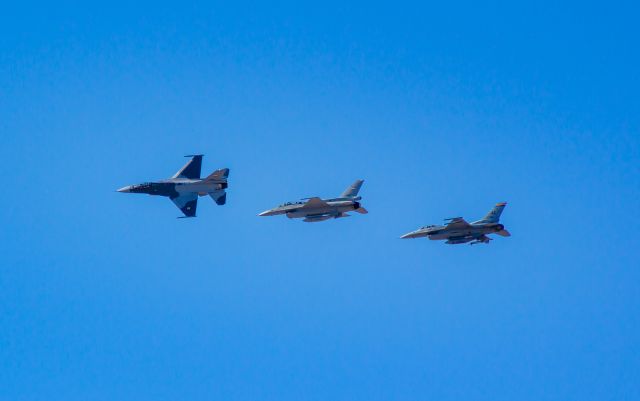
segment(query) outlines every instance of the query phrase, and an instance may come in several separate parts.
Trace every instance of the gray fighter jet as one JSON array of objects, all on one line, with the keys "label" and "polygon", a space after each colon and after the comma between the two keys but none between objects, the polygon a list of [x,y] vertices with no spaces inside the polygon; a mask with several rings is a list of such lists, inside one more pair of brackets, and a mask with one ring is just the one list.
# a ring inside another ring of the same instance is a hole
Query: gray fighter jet
[{"label": "gray fighter jet", "polygon": [[259,216],[271,216],[283,214],[290,218],[304,218],[303,222],[318,222],[334,218],[339,218],[351,216],[347,212],[354,211],[363,214],[368,213],[366,209],[362,207],[360,203],[361,197],[357,196],[364,180],[357,180],[342,193],[339,198],[321,199],[318,197],[306,198],[301,201],[295,202],[289,202],[272,209],[260,213]]},{"label": "gray fighter jet", "polygon": [[198,197],[208,195],[219,205],[224,205],[226,202],[226,192],[225,190],[228,186],[227,180],[229,173],[229,169],[225,168],[217,170],[205,178],[200,179],[202,160],[203,155],[187,155],[192,158],[172,177],[169,179],[127,186],[117,190],[118,192],[129,193],[140,193],[163,196],[169,197],[174,203],[183,213],[185,217],[195,217]]},{"label": "gray fighter jet", "polygon": [[458,217],[446,219],[447,225],[429,225],[401,236],[402,239],[411,238],[427,237],[431,240],[446,240],[446,244],[455,244],[470,243],[470,245],[478,243],[489,243],[492,239],[487,236],[489,234],[496,234],[505,237],[509,237],[510,233],[504,229],[504,225],[499,224],[499,218],[507,203],[498,203],[483,219],[470,223],[466,222],[462,217]]}]

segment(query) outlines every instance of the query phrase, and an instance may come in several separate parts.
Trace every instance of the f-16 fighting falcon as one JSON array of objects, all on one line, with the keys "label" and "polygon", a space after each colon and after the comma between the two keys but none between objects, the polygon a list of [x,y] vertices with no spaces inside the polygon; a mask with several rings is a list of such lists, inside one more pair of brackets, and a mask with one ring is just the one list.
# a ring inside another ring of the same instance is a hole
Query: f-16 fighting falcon
[{"label": "f-16 fighting falcon", "polygon": [[288,202],[273,209],[262,212],[258,216],[270,216],[284,214],[290,218],[304,218],[303,222],[318,222],[334,218],[339,218],[351,216],[347,212],[354,211],[363,214],[368,213],[366,209],[362,207],[360,203],[361,197],[357,196],[364,180],[357,180],[342,193],[339,198],[321,199],[318,197],[306,198],[298,202]]},{"label": "f-16 fighting falcon", "polygon": [[504,225],[499,224],[499,218],[507,203],[498,203],[485,217],[480,220],[470,223],[466,222],[462,217],[458,217],[446,219],[447,224],[443,226],[429,225],[412,232],[406,234],[400,237],[404,239],[409,238],[427,237],[431,240],[446,240],[446,244],[460,244],[470,242],[470,246],[477,243],[489,243],[492,239],[487,236],[489,234],[496,234],[505,237],[509,237],[510,233],[504,229]]},{"label": "f-16 fighting falcon", "polygon": [[224,205],[226,202],[226,192],[225,190],[228,186],[227,180],[229,173],[229,169],[225,168],[217,170],[205,178],[200,179],[202,160],[203,155],[187,155],[192,158],[173,176],[169,179],[127,186],[117,190],[118,192],[129,193],[142,193],[152,195],[168,196],[183,213],[185,217],[195,217],[198,197],[208,195],[219,205]]}]

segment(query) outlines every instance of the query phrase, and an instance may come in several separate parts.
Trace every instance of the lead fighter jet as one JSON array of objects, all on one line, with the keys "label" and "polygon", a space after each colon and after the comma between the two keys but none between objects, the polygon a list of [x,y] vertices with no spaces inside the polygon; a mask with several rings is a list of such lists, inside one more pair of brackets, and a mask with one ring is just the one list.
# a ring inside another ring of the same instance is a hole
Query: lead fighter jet
[{"label": "lead fighter jet", "polygon": [[342,193],[339,198],[321,199],[318,197],[306,198],[298,202],[288,202],[273,209],[262,212],[257,216],[270,216],[284,214],[290,218],[304,218],[303,222],[318,222],[334,218],[339,218],[351,216],[347,212],[354,211],[363,214],[369,213],[358,202],[362,199],[357,195],[364,181],[362,180],[357,180]]},{"label": "lead fighter jet", "polygon": [[200,178],[202,159],[203,155],[187,155],[192,158],[171,178],[154,182],[148,182],[124,187],[117,190],[118,192],[127,193],[142,193],[169,197],[174,203],[183,213],[185,217],[195,217],[198,197],[208,195],[219,205],[224,205],[226,202],[226,192],[225,190],[228,186],[227,180],[229,173],[229,169],[225,168],[217,170],[205,178]]},{"label": "lead fighter jet", "polygon": [[509,237],[510,233],[504,229],[504,225],[499,224],[499,218],[507,203],[499,203],[482,219],[469,224],[461,217],[446,219],[447,224],[443,226],[429,225],[401,236],[402,239],[410,238],[427,237],[431,240],[446,240],[446,244],[458,244],[470,242],[470,246],[477,243],[489,243],[492,239],[486,236],[489,234],[496,234],[505,237]]}]

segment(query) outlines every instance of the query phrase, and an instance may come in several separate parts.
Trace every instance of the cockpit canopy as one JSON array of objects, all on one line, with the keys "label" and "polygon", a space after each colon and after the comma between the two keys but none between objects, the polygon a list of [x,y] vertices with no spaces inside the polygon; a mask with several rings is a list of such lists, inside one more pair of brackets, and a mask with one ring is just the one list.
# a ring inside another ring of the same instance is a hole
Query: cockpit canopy
[{"label": "cockpit canopy", "polygon": [[293,205],[304,204],[304,202],[299,201],[297,202],[287,202],[283,204],[279,205],[279,207],[284,207]]}]

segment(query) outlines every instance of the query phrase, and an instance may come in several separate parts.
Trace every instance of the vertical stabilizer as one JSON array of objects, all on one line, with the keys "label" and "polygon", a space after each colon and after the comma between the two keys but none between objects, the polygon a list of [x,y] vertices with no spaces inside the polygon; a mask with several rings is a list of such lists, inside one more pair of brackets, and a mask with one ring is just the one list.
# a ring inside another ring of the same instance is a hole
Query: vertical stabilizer
[{"label": "vertical stabilizer", "polygon": [[480,223],[496,223],[498,222],[503,211],[506,206],[506,202],[497,203],[494,207],[483,219],[478,222]]},{"label": "vertical stabilizer", "polygon": [[352,198],[357,196],[360,189],[364,181],[365,180],[356,180],[353,184],[348,187],[341,195],[340,197],[345,198]]}]

